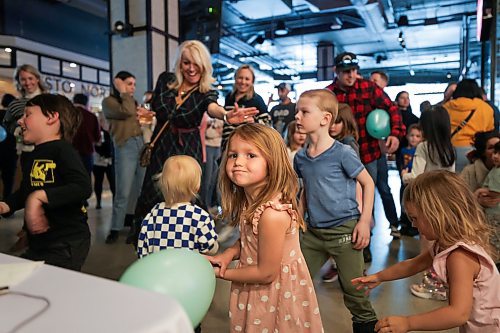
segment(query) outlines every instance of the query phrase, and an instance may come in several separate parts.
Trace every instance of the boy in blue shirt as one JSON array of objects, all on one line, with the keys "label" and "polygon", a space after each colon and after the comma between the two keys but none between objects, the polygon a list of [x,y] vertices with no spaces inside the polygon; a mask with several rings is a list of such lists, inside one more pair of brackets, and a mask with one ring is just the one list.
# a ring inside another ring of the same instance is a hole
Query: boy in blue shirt
[{"label": "boy in blue shirt", "polygon": [[[362,249],[369,245],[370,237],[370,226],[374,197],[374,182],[352,148],[337,141],[329,135],[329,129],[338,112],[338,102],[333,92],[323,89],[304,91],[297,104],[296,122],[298,131],[308,134],[309,143],[306,148],[298,152],[294,160],[294,168],[298,175],[304,181],[304,190],[301,197],[302,214],[307,209],[308,216],[307,229],[302,238],[301,247],[312,277],[317,273],[331,255],[337,264],[340,283],[344,296],[344,302],[353,317],[353,333],[373,332],[377,318],[370,301],[363,291],[357,291],[350,281],[359,274],[363,275],[364,265]],[[362,214],[360,213],[356,199],[356,182],[359,182],[363,190]]]}]

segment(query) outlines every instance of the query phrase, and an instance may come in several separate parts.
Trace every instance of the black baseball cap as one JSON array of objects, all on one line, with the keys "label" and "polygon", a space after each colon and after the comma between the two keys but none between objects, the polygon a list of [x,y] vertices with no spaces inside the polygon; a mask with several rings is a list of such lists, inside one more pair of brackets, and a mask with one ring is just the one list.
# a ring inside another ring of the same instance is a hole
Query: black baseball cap
[{"label": "black baseball cap", "polygon": [[290,91],[292,90],[290,84],[289,84],[285,82],[281,82],[279,85],[275,86],[275,88],[280,89],[286,89]]},{"label": "black baseball cap", "polygon": [[337,55],[334,60],[334,64],[336,68],[337,69],[341,71],[348,70],[354,68],[359,69],[359,64],[358,66],[359,61],[354,53],[348,52],[344,52]]}]

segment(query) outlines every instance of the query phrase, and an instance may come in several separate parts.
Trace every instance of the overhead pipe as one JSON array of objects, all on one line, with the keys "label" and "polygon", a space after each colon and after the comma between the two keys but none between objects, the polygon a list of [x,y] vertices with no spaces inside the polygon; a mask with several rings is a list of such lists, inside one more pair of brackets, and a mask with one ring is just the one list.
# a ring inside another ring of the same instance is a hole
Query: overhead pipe
[{"label": "overhead pipe", "polygon": [[391,0],[380,0],[379,3],[380,4],[382,8],[381,9],[384,13],[384,17],[386,21],[388,27],[395,26],[396,22],[395,23],[395,18],[393,12],[394,11]]}]

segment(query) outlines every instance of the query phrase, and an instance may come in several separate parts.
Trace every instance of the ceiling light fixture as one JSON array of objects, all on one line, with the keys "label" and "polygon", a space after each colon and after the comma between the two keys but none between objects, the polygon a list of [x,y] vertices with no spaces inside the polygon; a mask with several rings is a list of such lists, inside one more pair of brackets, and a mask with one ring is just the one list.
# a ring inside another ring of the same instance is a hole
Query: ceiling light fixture
[{"label": "ceiling light fixture", "polygon": [[287,35],[289,31],[288,30],[285,25],[285,22],[283,21],[278,21],[276,27],[275,32],[274,30],[275,35],[282,36]]},{"label": "ceiling light fixture", "polygon": [[343,23],[339,17],[335,17],[332,24],[331,23],[330,29],[333,30],[338,30],[342,29]]},{"label": "ceiling light fixture", "polygon": [[69,65],[69,67],[74,68],[78,67],[77,66],[77,64],[73,62],[72,61]]},{"label": "ceiling light fixture", "polygon": [[7,53],[11,53],[12,51],[12,49],[8,47],[7,47],[3,50]]}]

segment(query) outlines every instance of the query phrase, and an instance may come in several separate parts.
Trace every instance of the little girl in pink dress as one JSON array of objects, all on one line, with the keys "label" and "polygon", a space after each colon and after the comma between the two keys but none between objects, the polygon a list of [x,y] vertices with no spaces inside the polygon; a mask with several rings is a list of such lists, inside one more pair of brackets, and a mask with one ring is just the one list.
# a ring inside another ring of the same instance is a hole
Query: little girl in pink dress
[{"label": "little girl in pink dress", "polygon": [[408,185],[404,193],[403,200],[408,216],[421,235],[434,242],[434,246],[429,250],[412,259],[401,262],[373,275],[353,279],[352,283],[368,290],[377,286],[382,282],[408,277],[431,267],[435,269],[438,278],[449,285],[448,305],[422,314],[407,316],[391,316],[379,320],[375,327],[378,332],[396,332],[443,330],[458,327],[461,333],[500,333],[500,275],[491,257],[489,239],[491,231],[486,222],[482,209],[464,181],[454,173],[442,170],[429,172],[420,175]]},{"label": "little girl in pink dress", "polygon": [[[230,304],[231,332],[269,332],[323,332],[322,324],[314,287],[299,245],[299,229],[305,225],[302,219],[296,212],[297,206],[296,202],[298,182],[288,159],[286,148],[279,134],[271,128],[258,124],[247,124],[237,128],[230,136],[227,150],[223,158],[220,178],[223,210],[226,217],[239,222],[240,238],[234,245],[219,255],[209,258],[214,268],[217,277],[232,281]],[[227,267],[234,258],[239,260],[236,268],[232,269]]]}]

